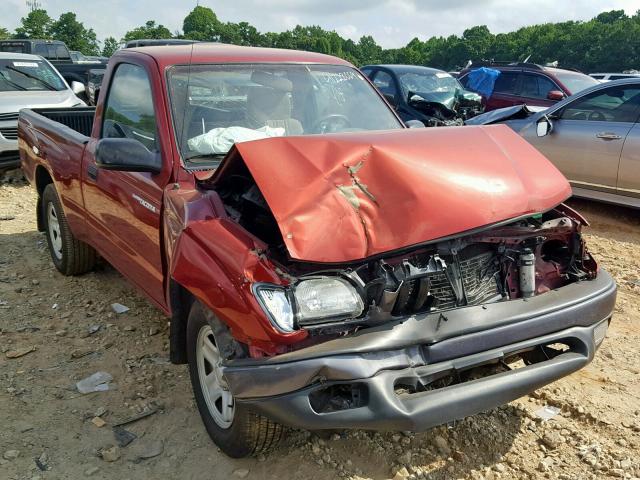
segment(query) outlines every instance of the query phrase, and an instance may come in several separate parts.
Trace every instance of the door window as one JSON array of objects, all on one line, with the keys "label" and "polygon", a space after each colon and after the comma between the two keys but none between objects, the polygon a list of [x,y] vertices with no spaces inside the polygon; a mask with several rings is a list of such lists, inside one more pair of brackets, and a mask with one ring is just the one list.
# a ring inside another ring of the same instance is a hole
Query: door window
[{"label": "door window", "polygon": [[124,63],[118,66],[113,77],[106,102],[102,131],[102,138],[132,138],[142,143],[149,151],[157,151],[156,133],[157,129],[150,82],[147,73],[142,67]]},{"label": "door window", "polygon": [[375,75],[373,82],[376,87],[384,94],[393,95],[397,100],[397,90],[394,81],[392,77],[389,73],[382,71],[378,71]]},{"label": "door window", "polygon": [[596,91],[582,97],[568,105],[561,114],[561,118],[565,120],[578,120],[597,121],[620,122],[635,122],[639,114],[640,100],[640,86],[636,85],[623,85]]},{"label": "door window", "polygon": [[70,56],[69,52],[65,46],[60,44],[57,44],[55,48],[55,53],[57,58],[60,59],[66,58],[70,58]]},{"label": "door window", "polygon": [[55,45],[51,44],[48,44],[47,47],[47,53],[46,57],[52,60],[56,60],[56,50]]},{"label": "door window", "polygon": [[522,74],[521,95],[524,97],[540,99],[546,99],[550,90],[561,90],[552,81],[541,75],[524,73]]},{"label": "door window", "polygon": [[35,45],[33,54],[40,55],[46,57],[48,56],[47,46],[48,45],[39,43]]},{"label": "door window", "polygon": [[501,72],[497,78],[495,82],[493,93],[502,93],[516,95],[516,90],[518,75],[516,72]]}]

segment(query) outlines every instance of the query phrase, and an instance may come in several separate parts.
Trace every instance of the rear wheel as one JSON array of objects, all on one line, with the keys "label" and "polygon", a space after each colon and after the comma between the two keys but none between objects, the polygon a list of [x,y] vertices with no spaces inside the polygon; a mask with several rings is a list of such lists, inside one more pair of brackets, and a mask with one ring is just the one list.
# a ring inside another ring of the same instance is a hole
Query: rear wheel
[{"label": "rear wheel", "polygon": [[71,232],[57,193],[53,184],[49,184],[45,187],[42,197],[42,215],[49,249],[53,263],[58,270],[65,275],[78,275],[92,270],[95,265],[97,256],[95,250],[87,244],[75,238]]},{"label": "rear wheel", "polygon": [[187,329],[187,352],[191,380],[197,405],[206,430],[213,441],[224,453],[235,459],[267,451],[276,446],[282,435],[283,427],[269,419],[250,411],[240,403],[236,403],[221,372],[221,366],[224,359],[221,352],[229,350],[230,346],[222,342],[235,342],[228,334],[225,326],[209,311],[198,302],[194,302],[190,312]]}]

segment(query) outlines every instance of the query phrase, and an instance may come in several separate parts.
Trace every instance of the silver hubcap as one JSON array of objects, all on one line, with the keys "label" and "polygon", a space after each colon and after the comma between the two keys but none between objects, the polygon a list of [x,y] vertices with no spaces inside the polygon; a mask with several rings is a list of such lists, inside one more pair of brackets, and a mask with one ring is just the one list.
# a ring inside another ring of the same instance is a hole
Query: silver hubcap
[{"label": "silver hubcap", "polygon": [[218,349],[217,348],[211,327],[207,325],[200,329],[198,336],[196,350],[196,357],[199,380],[204,397],[210,413],[217,425],[225,429],[230,427],[233,421],[235,406],[233,398],[221,373],[221,366],[222,360]]},{"label": "silver hubcap", "polygon": [[60,226],[59,222],[53,203],[48,203],[47,208],[47,213],[48,231],[50,239],[52,250],[55,256],[58,260],[62,259],[62,242]]}]

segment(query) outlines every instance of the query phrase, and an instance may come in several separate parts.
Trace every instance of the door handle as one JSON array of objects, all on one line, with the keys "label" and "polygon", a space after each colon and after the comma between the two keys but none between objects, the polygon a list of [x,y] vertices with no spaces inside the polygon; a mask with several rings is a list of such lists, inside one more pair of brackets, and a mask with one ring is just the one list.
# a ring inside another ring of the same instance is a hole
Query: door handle
[{"label": "door handle", "polygon": [[620,139],[623,137],[621,136],[613,133],[607,132],[601,132],[596,134],[596,137],[601,139],[608,140],[615,140]]},{"label": "door handle", "polygon": [[97,166],[93,164],[89,164],[87,168],[87,175],[90,179],[95,180],[97,180],[98,172],[99,170]]}]

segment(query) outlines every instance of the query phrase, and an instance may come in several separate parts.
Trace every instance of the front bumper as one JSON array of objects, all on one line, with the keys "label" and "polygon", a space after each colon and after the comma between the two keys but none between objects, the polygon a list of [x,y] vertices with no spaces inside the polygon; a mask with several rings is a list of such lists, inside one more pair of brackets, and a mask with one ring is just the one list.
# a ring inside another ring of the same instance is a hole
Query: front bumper
[{"label": "front bumper", "polygon": [[[358,333],[265,360],[244,359],[232,361],[223,367],[225,377],[237,401],[283,424],[308,429],[360,428],[378,430],[402,430],[419,431],[489,409],[517,398],[584,367],[591,361],[598,346],[593,338],[598,327],[611,319],[616,297],[616,284],[607,272],[601,271],[596,279],[577,283],[531,298],[456,309],[440,313],[413,316],[393,324],[364,330]],[[530,351],[558,343],[565,345],[567,349],[555,357],[517,369],[426,391],[407,393],[398,390],[399,386],[429,385],[433,380],[449,375],[456,376],[472,368],[499,362],[519,352]],[[320,410],[312,399],[336,386],[351,387],[358,393],[356,403],[328,411]]]}]

